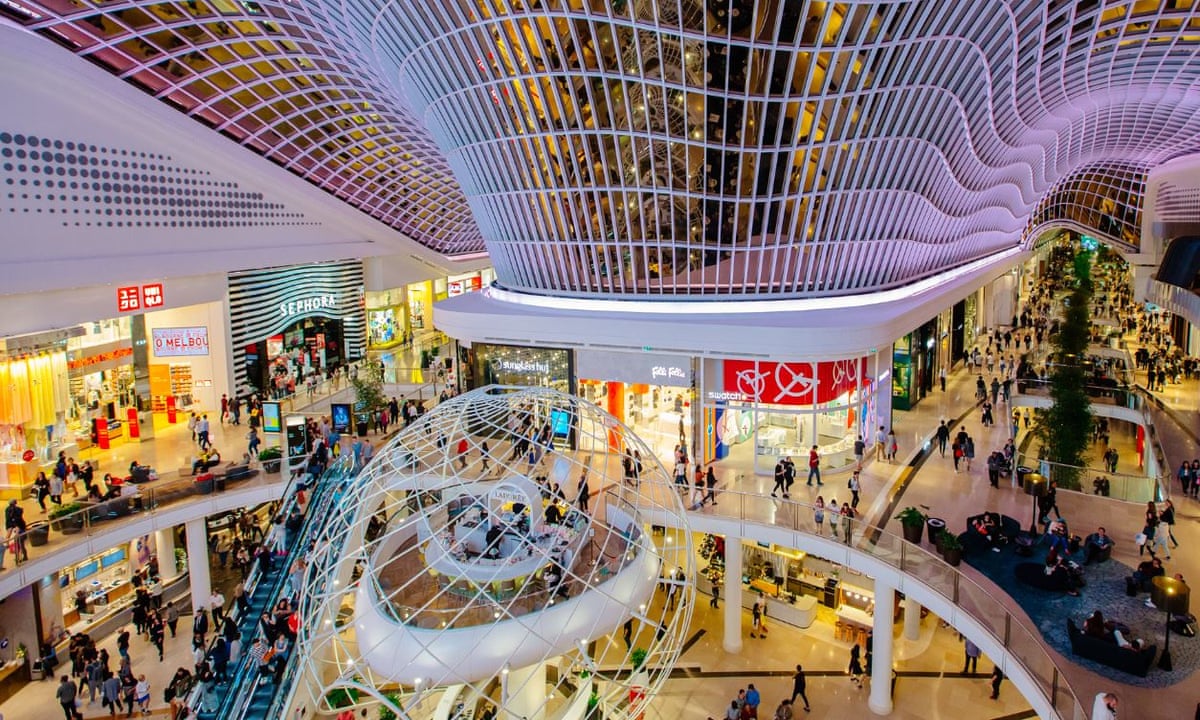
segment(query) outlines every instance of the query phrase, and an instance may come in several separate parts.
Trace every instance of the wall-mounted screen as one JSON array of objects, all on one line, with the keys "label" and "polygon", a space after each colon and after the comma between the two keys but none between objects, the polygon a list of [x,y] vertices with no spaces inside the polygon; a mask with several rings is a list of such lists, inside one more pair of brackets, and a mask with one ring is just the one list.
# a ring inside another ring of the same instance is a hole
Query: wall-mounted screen
[{"label": "wall-mounted screen", "polygon": [[123,547],[112,551],[101,557],[100,563],[102,569],[106,569],[122,562],[127,559],[127,550]]},{"label": "wall-mounted screen", "polygon": [[80,564],[76,567],[74,573],[75,582],[80,582],[96,574],[99,569],[99,563],[94,560]]}]

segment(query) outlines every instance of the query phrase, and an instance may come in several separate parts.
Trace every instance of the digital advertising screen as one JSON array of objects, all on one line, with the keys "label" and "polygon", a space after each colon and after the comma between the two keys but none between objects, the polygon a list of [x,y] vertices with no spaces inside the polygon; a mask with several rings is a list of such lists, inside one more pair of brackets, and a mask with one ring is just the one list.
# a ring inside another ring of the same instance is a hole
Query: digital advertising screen
[{"label": "digital advertising screen", "polygon": [[550,418],[552,433],[556,436],[568,436],[570,429],[570,414],[564,410],[552,410]]},{"label": "digital advertising screen", "polygon": [[262,402],[263,428],[264,432],[271,432],[276,433],[281,432],[281,424],[280,405],[276,402]]},{"label": "digital advertising screen", "polygon": [[306,423],[306,418],[302,415],[294,415],[287,418],[286,435],[287,458],[292,459],[304,458],[308,454]]},{"label": "digital advertising screen", "polygon": [[333,403],[331,406],[331,419],[333,430],[339,434],[350,434],[352,423],[351,416],[351,405],[347,403]]}]

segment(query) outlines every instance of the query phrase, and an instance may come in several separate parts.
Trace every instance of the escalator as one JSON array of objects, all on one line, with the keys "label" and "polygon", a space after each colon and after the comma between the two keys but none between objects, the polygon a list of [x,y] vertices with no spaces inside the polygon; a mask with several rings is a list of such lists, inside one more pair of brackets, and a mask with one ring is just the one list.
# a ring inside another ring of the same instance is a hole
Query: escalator
[{"label": "escalator", "polygon": [[[356,473],[352,455],[346,454],[334,462],[309,491],[310,497],[303,527],[296,535],[297,540],[284,548],[285,554],[275,556],[270,570],[258,577],[250,593],[249,609],[237,618],[243,650],[236,662],[231,662],[228,669],[229,684],[220,683],[199,691],[192,706],[199,720],[260,719],[270,718],[276,700],[288,698],[291,689],[295,654],[294,648],[289,648],[286,670],[279,685],[269,677],[263,677],[248,652],[255,638],[262,634],[257,622],[263,611],[274,607],[281,598],[299,596],[298,589],[289,587],[289,570],[309,545],[308,538],[330,513],[346,484]],[[286,517],[296,505],[295,492],[287,492],[279,513]]]}]

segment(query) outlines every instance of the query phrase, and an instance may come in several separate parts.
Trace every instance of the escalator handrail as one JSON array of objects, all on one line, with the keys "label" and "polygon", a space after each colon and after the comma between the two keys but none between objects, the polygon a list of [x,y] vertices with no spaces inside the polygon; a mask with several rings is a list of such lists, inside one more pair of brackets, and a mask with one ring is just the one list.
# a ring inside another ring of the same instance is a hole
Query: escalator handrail
[{"label": "escalator handrail", "polygon": [[[230,691],[223,696],[215,711],[215,718],[239,718],[243,716],[258,684],[258,668],[249,668],[249,653],[242,651],[233,669],[229,685]],[[331,463],[310,491],[312,497],[305,518],[305,525],[297,536],[302,538],[311,518],[321,513],[312,511],[317,507],[325,507],[320,500],[324,494],[324,489],[333,477],[339,477],[353,470],[353,456],[347,453]],[[265,590],[268,594],[268,607],[274,606],[290,574],[284,569]],[[284,495],[285,500],[279,511],[286,517],[297,504],[296,493],[290,489],[302,475],[294,475]],[[298,543],[293,547],[287,548],[284,556],[274,561],[284,563],[283,567],[288,568],[294,561],[297,550],[302,544]],[[250,627],[254,629],[258,619],[254,619]],[[267,552],[272,552],[273,548],[267,548]],[[256,629],[251,634],[258,634]]]}]

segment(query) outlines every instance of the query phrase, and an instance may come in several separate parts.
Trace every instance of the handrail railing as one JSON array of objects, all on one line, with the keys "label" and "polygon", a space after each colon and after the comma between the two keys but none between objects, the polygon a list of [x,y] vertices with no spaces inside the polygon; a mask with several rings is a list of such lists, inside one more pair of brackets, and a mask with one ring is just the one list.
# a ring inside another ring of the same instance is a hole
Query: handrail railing
[{"label": "handrail railing", "polygon": [[211,480],[211,492],[200,492],[194,477],[186,477],[175,480],[158,480],[150,484],[134,485],[135,493],[93,503],[81,498],[65,503],[63,508],[78,503],[82,507],[72,512],[55,515],[53,510],[44,518],[26,518],[28,527],[24,537],[25,547],[30,560],[10,565],[0,575],[0,579],[18,571],[21,565],[58,552],[74,542],[74,538],[82,539],[112,528],[123,519],[153,515],[189,502],[198,501],[231,491],[266,484],[277,484],[284,479],[277,475],[274,479],[259,472],[255,476],[240,480],[221,481],[218,477]]},{"label": "handrail railing", "polygon": [[[858,520],[851,520],[846,526],[840,518],[838,530],[839,541],[914,578],[943,596],[989,631],[1000,645],[1010,652],[1012,659],[1024,667],[1061,718],[1071,720],[1086,718],[1080,701],[1058,669],[1055,661],[1046,650],[1044,639],[1033,633],[1021,619],[1016,617],[994,596],[999,587],[984,587],[921,546],[906,541],[901,537]],[[815,506],[794,500],[780,500],[742,491],[718,490],[719,503],[702,513],[828,537],[815,520]],[[639,493],[656,492],[678,492],[672,484],[643,481]],[[830,516],[826,508],[825,522]]]}]

